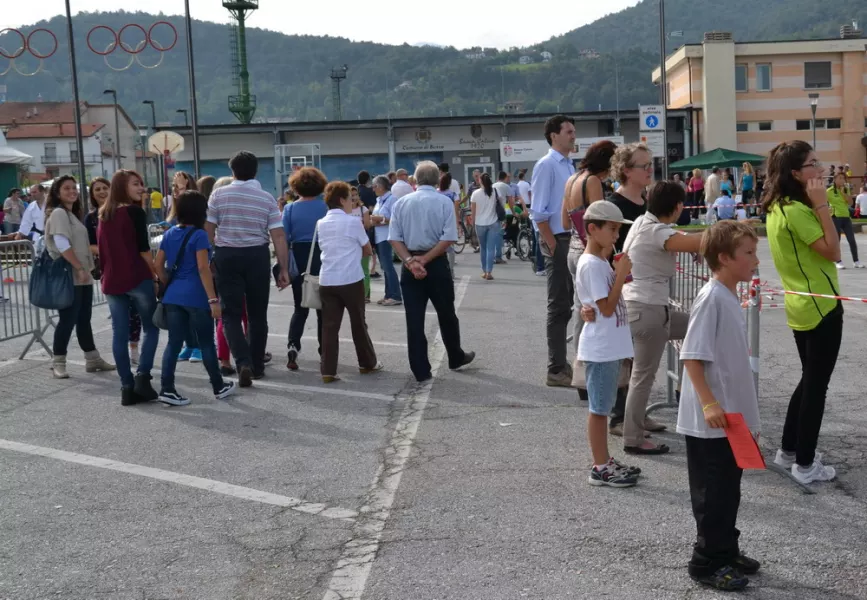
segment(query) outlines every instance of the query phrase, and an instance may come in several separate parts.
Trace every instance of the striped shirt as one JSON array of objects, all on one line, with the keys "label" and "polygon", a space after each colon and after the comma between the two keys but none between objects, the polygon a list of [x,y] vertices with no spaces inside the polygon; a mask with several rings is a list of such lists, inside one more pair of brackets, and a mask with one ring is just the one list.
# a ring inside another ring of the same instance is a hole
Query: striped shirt
[{"label": "striped shirt", "polygon": [[283,228],[281,216],[276,201],[272,195],[262,189],[258,181],[254,180],[243,181],[235,180],[229,185],[213,191],[208,203],[208,222],[216,225],[215,246],[239,248],[267,245],[270,241],[270,230]]}]

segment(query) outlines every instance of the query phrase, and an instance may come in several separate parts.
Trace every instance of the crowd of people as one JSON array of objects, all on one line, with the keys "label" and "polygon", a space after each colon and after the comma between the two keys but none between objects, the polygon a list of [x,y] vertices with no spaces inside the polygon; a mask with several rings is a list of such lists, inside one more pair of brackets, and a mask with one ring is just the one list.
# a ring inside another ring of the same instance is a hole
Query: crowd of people
[{"label": "crowd of people", "polygon": [[[229,160],[232,178],[174,176],[172,195],[159,201],[168,211],[156,256],[152,251],[147,222],[155,220],[153,195],[136,172],[125,170],[90,182],[93,210],[85,216],[74,177],[58,177],[44,199],[39,185],[31,189],[32,204],[21,212],[21,235],[43,234],[47,253],[74,269],[74,303],[60,312],[53,344],[53,376],[68,378],[66,354],[73,329],[86,356],[86,372],[118,371],[123,406],[154,400],[178,407],[191,402],[174,384],[177,360],[203,362],[215,397],[224,399],[266,375],[270,286],[292,290],[294,308],[287,339],[287,369],[296,371],[310,309],[316,312],[320,375],[324,384],[338,383],[339,329],[347,312],[360,374],[372,374],[384,369],[368,332],[365,312],[378,262],[385,289],[378,305],[405,310],[409,368],[418,383],[433,378],[424,323],[428,302],[434,306],[451,370],[473,363],[476,353],[464,350],[455,304],[453,249],[462,223],[461,202],[469,198],[470,220],[478,237],[482,279],[489,282],[509,231],[521,217],[531,219],[546,284],[547,386],[576,388],[588,407],[587,435],[592,459],[588,483],[617,488],[636,486],[643,472],[613,457],[607,436],[621,436],[626,455],[661,455],[672,449],[651,439],[667,426],[646,416],[646,408],[667,342],[682,339],[677,431],[685,436],[690,493],[698,532],[688,571],[696,580],[722,590],[742,589],[761,565],[740,551],[736,526],[742,472],[726,439],[727,414],[740,413],[756,439],[761,430],[756,392],[752,382],[744,317],[737,293],[738,284],[751,279],[758,265],[756,230],[714,201],[720,220],[699,234],[677,230],[684,214],[708,198],[739,192],[746,203],[760,203],[774,263],[785,289],[824,296],[786,295],[786,315],[801,359],[801,378],[790,399],[781,443],[774,460],[802,484],[832,480],[837,475],[817,451],[826,395],[842,339],[843,306],[839,299],[840,233],[847,234],[856,266],[860,266],[852,232],[850,207],[867,201],[867,187],[855,202],[845,173],[835,173],[829,188],[822,164],[807,142],[782,142],[767,156],[765,176],[744,164],[738,185],[725,170],[653,183],[654,157],[645,145],[600,141],[591,146],[576,168],[569,156],[576,142],[573,119],[560,114],[546,121],[544,134],[551,150],[533,166],[532,180],[476,173],[465,194],[443,163],[420,162],[412,175],[402,169],[382,176],[359,172],[355,185],[331,181],[315,167],[298,168],[287,181],[292,194],[279,202],[256,181],[258,160],[243,150]],[[686,313],[669,303],[669,285],[681,253],[703,256],[713,274]],[[103,359],[96,347],[90,322],[94,279],[99,280],[111,313],[113,365]],[[150,382],[161,328],[169,332],[162,359],[159,393]],[[567,334],[572,318],[576,361],[568,361]]]}]

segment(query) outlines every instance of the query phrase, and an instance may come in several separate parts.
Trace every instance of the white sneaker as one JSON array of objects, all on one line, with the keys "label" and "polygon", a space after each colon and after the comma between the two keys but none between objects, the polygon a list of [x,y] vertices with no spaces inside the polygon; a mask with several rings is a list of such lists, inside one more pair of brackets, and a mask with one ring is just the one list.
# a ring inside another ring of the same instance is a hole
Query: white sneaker
[{"label": "white sneaker", "polygon": [[862,269],[867,268],[866,266],[859,261],[857,261],[854,263],[854,267],[857,269]]},{"label": "white sneaker", "polygon": [[536,274],[534,275],[541,277],[545,277],[546,275],[546,271],[538,271],[534,273]]},{"label": "white sneaker", "polygon": [[835,265],[838,270],[844,270],[846,269],[845,265],[841,262],[839,262],[835,263]]},{"label": "white sneaker", "polygon": [[836,476],[836,471],[833,467],[825,466],[816,458],[810,468],[806,471],[802,471],[800,467],[796,464],[791,467],[791,473],[796,480],[803,484],[808,484],[817,481],[832,481]]},{"label": "white sneaker", "polygon": [[[796,454],[794,453],[789,454],[780,449],[778,449],[773,463],[785,469],[790,470],[796,463]],[[817,451],[816,450],[814,460],[821,461],[822,457],[822,453]]]}]

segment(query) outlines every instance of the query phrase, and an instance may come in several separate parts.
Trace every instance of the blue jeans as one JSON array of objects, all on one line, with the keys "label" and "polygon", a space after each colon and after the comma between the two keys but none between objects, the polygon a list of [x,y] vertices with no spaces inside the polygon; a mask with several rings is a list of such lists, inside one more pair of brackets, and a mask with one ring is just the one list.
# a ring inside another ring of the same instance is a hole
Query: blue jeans
[{"label": "blue jeans", "polygon": [[501,260],[503,255],[504,233],[505,233],[500,223],[496,223],[497,228],[496,233],[497,240],[495,256],[496,260]]},{"label": "blue jeans", "polygon": [[385,298],[398,301],[402,301],[401,290],[399,280],[393,262],[393,250],[391,244],[387,241],[376,243],[376,248],[381,268],[385,281]]},{"label": "blue jeans", "polygon": [[165,305],[168,324],[168,344],[165,349],[162,360],[161,391],[175,391],[175,373],[178,357],[185,341],[191,337],[201,351],[203,363],[209,375],[213,390],[216,394],[223,388],[224,383],[220,370],[214,339],[214,322],[210,310],[171,304]]},{"label": "blue jeans", "polygon": [[619,375],[622,361],[616,360],[605,362],[585,362],[585,374],[587,390],[589,401],[589,410],[591,414],[607,417],[611,412],[616,400]]},{"label": "blue jeans", "polygon": [[159,339],[159,330],[152,324],[152,317],[156,304],[153,280],[147,279],[125,294],[106,296],[112,320],[113,335],[112,352],[123,387],[134,387],[134,378],[131,370],[128,350],[129,330],[129,307],[133,304],[141,317],[143,333],[143,341],[141,345],[139,364],[137,373],[149,375],[153,367],[155,354]]},{"label": "blue jeans", "polygon": [[490,225],[476,225],[476,231],[479,242],[482,271],[485,273],[491,273],[493,268],[499,236],[497,232],[500,228],[499,223],[495,223]]}]

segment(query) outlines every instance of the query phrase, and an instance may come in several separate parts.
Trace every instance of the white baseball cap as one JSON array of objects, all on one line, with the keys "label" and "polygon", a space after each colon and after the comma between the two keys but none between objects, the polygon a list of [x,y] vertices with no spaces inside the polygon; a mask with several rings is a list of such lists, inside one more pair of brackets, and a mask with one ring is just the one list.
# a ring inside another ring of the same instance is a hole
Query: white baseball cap
[{"label": "white baseball cap", "polygon": [[612,202],[604,200],[592,202],[583,215],[584,220],[614,222],[624,224],[631,224],[634,222],[624,218],[620,209]]}]

